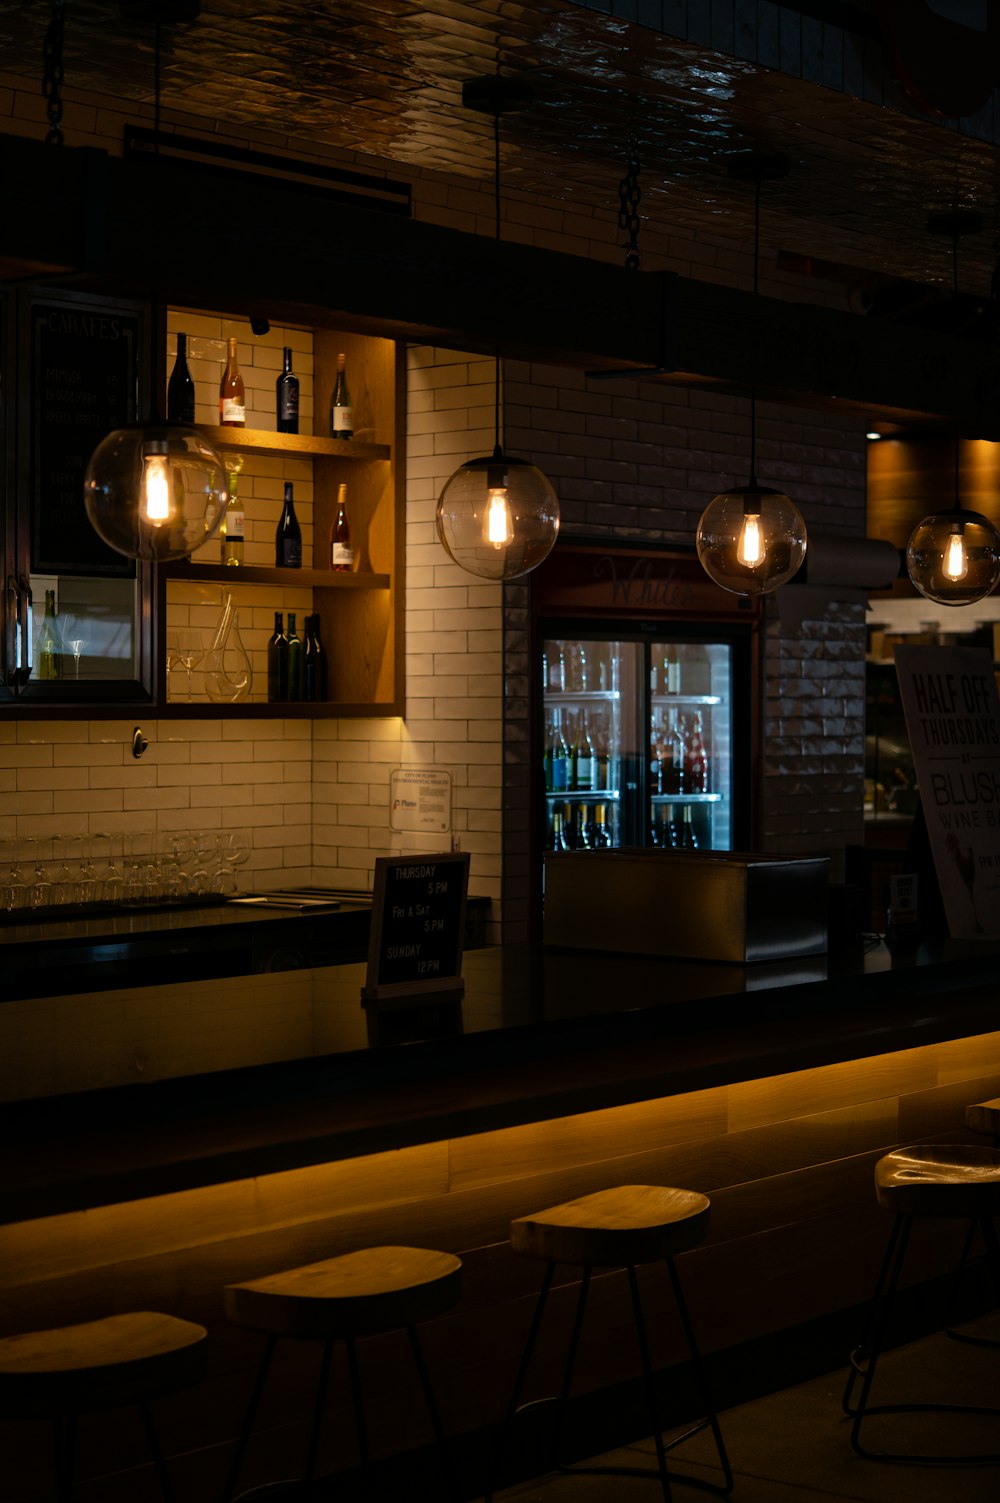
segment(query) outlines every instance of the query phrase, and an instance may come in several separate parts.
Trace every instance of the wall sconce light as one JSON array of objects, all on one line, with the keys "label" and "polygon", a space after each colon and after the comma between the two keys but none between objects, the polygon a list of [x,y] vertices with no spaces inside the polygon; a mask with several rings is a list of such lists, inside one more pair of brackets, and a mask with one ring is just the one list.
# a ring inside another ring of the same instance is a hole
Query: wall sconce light
[{"label": "wall sconce light", "polygon": [[[468,573],[494,580],[511,580],[529,572],[543,561],[556,541],[560,525],[559,504],[554,490],[546,475],[530,462],[504,454],[501,433],[501,365],[498,340],[495,358],[495,442],[492,454],[467,461],[447,481],[437,503],[436,522],[439,539],[449,556]],[[500,191],[499,124],[501,112],[526,106],[532,96],[525,86],[498,75],[468,80],[463,85],[463,105],[482,113],[494,114],[494,180],[496,239],[500,240]]]},{"label": "wall sconce light", "polygon": [[[797,507],[785,493],[758,484],[756,473],[756,375],[757,355],[755,334],[751,379],[750,410],[751,445],[749,483],[718,495],[706,507],[695,534],[698,557],[707,574],[723,588],[734,593],[752,596],[772,591],[793,577],[805,557],[807,542],[805,523]],[[751,153],[733,159],[728,165],[729,175],[742,180],[752,179],[755,185],[753,298],[758,296],[760,221],[760,186],[763,179],[783,176],[787,171],[787,161]]]}]

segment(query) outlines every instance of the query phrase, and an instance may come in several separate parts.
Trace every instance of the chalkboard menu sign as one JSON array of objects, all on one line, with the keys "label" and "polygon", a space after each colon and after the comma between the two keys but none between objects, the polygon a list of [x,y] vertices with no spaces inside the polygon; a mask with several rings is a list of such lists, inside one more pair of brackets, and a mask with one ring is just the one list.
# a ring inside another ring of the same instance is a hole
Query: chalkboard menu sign
[{"label": "chalkboard menu sign", "polygon": [[137,418],[145,316],[143,305],[79,294],[28,297],[26,318],[30,335],[30,424],[31,570],[41,573],[129,576],[135,572],[134,562],[104,544],[88,521],[83,498],[83,478],[91,453],[108,433]]},{"label": "chalkboard menu sign", "polygon": [[430,992],[461,993],[464,988],[461,973],[469,867],[469,853],[447,853],[376,859],[369,955],[364,1000],[398,999],[410,995],[421,997]]}]

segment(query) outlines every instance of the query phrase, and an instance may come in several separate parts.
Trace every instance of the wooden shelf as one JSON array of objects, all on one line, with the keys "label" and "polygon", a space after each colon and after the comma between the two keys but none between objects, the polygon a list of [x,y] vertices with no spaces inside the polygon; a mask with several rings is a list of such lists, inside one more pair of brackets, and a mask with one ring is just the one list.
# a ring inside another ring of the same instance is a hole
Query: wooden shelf
[{"label": "wooden shelf", "polygon": [[277,457],[329,458],[353,461],[389,460],[391,451],[388,445],[363,443],[353,440],[341,440],[325,437],[218,426],[199,425],[200,429],[214,446],[222,451],[253,453]]},{"label": "wooden shelf", "polygon": [[161,566],[166,579],[190,582],[220,582],[236,586],[257,584],[278,585],[311,589],[364,590],[387,590],[391,581],[389,574],[368,572],[335,572],[331,570],[277,568],[260,566],[229,566],[221,564],[194,564],[187,560]]}]

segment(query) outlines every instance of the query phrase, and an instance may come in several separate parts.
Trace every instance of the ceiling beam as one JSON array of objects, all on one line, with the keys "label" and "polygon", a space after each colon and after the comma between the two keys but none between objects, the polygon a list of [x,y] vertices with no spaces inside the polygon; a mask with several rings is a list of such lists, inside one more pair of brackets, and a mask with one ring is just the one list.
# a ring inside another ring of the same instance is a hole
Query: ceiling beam
[{"label": "ceiling beam", "polygon": [[110,292],[327,326],[338,325],[454,348],[491,352],[499,336],[504,355],[631,376],[666,367],[658,381],[747,394],[753,384],[759,397],[905,423],[957,423],[968,437],[1000,439],[1000,352],[991,346],[817,305],[779,300],[671,274],[645,273],[558,252],[490,239],[338,202],[293,183],[238,171],[210,171],[163,157],[126,158],[2,137],[7,213],[0,237],[0,272],[7,281],[51,277]]}]

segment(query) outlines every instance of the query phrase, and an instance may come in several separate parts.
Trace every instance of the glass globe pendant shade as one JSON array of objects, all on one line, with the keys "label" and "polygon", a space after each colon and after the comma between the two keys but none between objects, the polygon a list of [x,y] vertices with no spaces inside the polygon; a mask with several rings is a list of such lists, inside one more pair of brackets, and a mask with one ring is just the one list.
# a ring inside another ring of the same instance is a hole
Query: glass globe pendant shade
[{"label": "glass globe pendant shade", "polygon": [[492,456],[470,460],[452,475],[441,492],[436,513],[437,534],[448,555],[463,569],[484,579],[512,580],[531,571],[543,561],[556,541],[560,522],[559,505],[553,487],[543,472],[527,461],[505,456],[498,444]]},{"label": "glass globe pendant shade", "polygon": [[980,601],[991,593],[1000,579],[1000,534],[990,521],[981,514],[959,508],[925,517],[912,532],[906,550],[907,573],[915,588],[928,599],[947,606],[959,606]]},{"label": "glass globe pendant shade", "polygon": [[772,591],[790,580],[802,564],[807,549],[806,525],[797,507],[784,493],[754,483],[717,495],[707,506],[699,522],[696,535],[697,555],[707,574],[725,590],[751,597]]},{"label": "glass globe pendant shade", "polygon": [[219,532],[229,499],[226,470],[221,457],[198,430],[183,425],[154,421],[127,425],[110,433],[91,455],[84,477],[84,500],[89,520],[100,537],[114,550],[136,559],[160,562],[184,558]]}]

